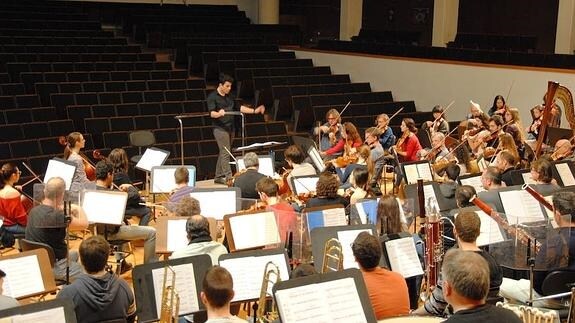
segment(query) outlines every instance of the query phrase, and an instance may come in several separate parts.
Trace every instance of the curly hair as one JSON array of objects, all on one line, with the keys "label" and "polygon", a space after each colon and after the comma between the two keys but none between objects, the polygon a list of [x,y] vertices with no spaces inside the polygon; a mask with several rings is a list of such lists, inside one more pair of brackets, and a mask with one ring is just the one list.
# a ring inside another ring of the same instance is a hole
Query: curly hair
[{"label": "curly hair", "polygon": [[375,269],[378,265],[380,261],[382,254],[382,248],[378,238],[372,235],[364,231],[359,233],[352,245],[352,250],[353,254],[357,261],[363,269],[369,271]]},{"label": "curly hair", "polygon": [[328,197],[332,198],[337,196],[337,191],[340,185],[339,178],[335,175],[329,172],[324,171],[320,175],[316,185],[316,192],[317,196],[322,197]]},{"label": "curly hair", "polygon": [[178,202],[175,208],[174,212],[176,216],[188,217],[201,214],[200,204],[198,200],[190,196],[183,196]]}]

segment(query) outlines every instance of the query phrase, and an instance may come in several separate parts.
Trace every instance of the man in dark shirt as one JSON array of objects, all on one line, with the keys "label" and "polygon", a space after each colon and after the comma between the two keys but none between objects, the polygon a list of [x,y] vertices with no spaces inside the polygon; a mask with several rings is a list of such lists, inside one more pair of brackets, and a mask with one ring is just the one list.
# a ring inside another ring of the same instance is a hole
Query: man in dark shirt
[{"label": "man in dark shirt", "polygon": [[475,252],[458,249],[450,249],[446,254],[443,260],[442,268],[443,284],[443,294],[448,303],[453,307],[454,314],[444,322],[448,323],[471,322],[494,322],[521,323],[522,321],[517,315],[510,310],[488,304],[486,304],[486,298],[488,294],[490,283],[490,267],[484,257]]},{"label": "man in dark shirt", "polygon": [[258,172],[259,160],[257,154],[250,152],[245,155],[243,159],[245,167],[246,167],[245,171],[234,180],[234,187],[237,187],[241,189],[241,197],[244,198],[255,199],[259,199],[259,195],[256,189],[256,183],[262,178],[266,176]]},{"label": "man in dark shirt", "polygon": [[501,173],[501,181],[505,183],[507,187],[508,186],[512,186],[513,182],[511,174],[512,170],[514,170],[516,162],[514,156],[510,152],[506,151],[502,151],[499,155],[497,159],[497,167]]},{"label": "man in dark shirt", "polygon": [[235,104],[234,100],[234,96],[230,94],[233,78],[225,74],[221,74],[218,86],[206,99],[208,110],[212,119],[214,137],[218,145],[219,153],[216,168],[214,182],[220,184],[226,184],[227,179],[233,175],[229,165],[230,159],[229,153],[231,152],[231,134],[233,133],[234,117],[226,112],[235,112],[239,111],[244,114],[265,114],[265,108],[262,104],[256,108],[252,108],[242,105],[238,109]]},{"label": "man in dark shirt", "polygon": [[41,204],[30,210],[28,217],[28,224],[26,228],[25,238],[28,240],[48,244],[54,251],[56,262],[53,269],[55,278],[61,280],[66,279],[67,256],[70,258],[70,277],[72,280],[82,273],[82,268],[78,262],[78,253],[75,251],[68,251],[65,239],[66,235],[66,227],[68,224],[69,230],[83,230],[87,228],[88,224],[85,214],[81,207],[74,205],[71,206],[69,224],[64,213],[64,201],[65,183],[63,179],[59,177],[52,177],[46,184],[44,190],[44,198]]}]

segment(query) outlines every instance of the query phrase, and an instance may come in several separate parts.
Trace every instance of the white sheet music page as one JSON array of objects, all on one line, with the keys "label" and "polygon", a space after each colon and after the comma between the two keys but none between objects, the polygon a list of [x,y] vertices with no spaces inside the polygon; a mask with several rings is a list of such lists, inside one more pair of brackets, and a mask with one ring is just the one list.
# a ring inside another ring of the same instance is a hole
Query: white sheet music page
[{"label": "white sheet music page", "polygon": [[539,202],[525,190],[519,190],[517,191],[505,191],[499,193],[507,219],[510,225],[517,224],[541,221],[545,221],[545,217],[541,209],[541,206]]},{"label": "white sheet music page", "polygon": [[405,174],[408,184],[413,184],[417,182],[417,180],[419,177],[418,169],[416,164],[410,164],[408,165],[404,165],[404,170]]},{"label": "white sheet music page", "polygon": [[98,223],[116,225],[121,225],[123,222],[128,194],[124,192],[99,190],[97,191],[85,191],[83,196],[82,207],[86,214],[87,219],[91,223]]},{"label": "white sheet music page", "polygon": [[564,186],[571,186],[575,185],[575,179],[568,164],[569,163],[558,163],[560,164],[555,164],[555,166],[559,175]]},{"label": "white sheet music page", "polygon": [[358,216],[362,224],[366,224],[367,222],[367,215],[363,207],[363,203],[356,203],[351,207],[355,207],[357,211]]},{"label": "white sheet music page", "polygon": [[398,272],[405,278],[407,278],[419,275],[423,275],[423,270],[417,254],[414,241],[412,237],[403,238],[386,241],[385,244],[391,268],[394,272]]},{"label": "white sheet music page", "polygon": [[199,192],[194,192],[190,193],[190,196],[196,198],[200,203],[202,211],[202,215],[206,217],[212,217],[218,220],[223,220],[224,215],[228,214],[232,214],[237,212],[236,205],[236,195],[235,191],[231,190],[227,191]]},{"label": "white sheet music page", "polygon": [[359,234],[364,231],[373,234],[373,232],[369,229],[362,229],[360,230],[346,230],[337,232],[337,238],[342,245],[343,265],[343,269],[354,268],[359,268],[358,264],[355,261],[351,247],[351,245]]},{"label": "white sheet music page", "polygon": [[332,208],[330,209],[326,209],[322,210],[323,216],[324,225],[325,227],[334,226],[347,225],[347,221],[344,208]]},{"label": "white sheet music page", "polygon": [[425,181],[433,181],[433,178],[431,170],[429,163],[418,163],[420,164],[415,164],[417,165],[417,169],[419,176],[419,178],[421,178]]},{"label": "white sheet music page", "polygon": [[175,182],[174,173],[176,168],[153,168],[152,171],[152,178],[151,182],[153,183],[151,190],[152,193],[170,193],[176,186]]},{"label": "white sheet music page", "polygon": [[232,233],[235,247],[237,249],[244,249],[275,244],[281,242],[277,223],[275,215],[273,211],[265,212],[235,216],[229,218]]},{"label": "white sheet music page", "polygon": [[432,199],[432,202],[437,211],[439,211],[440,210],[435,193],[435,192],[432,185],[424,185],[423,187],[425,203],[424,207],[426,206],[431,196]]},{"label": "white sheet music page", "polygon": [[478,193],[484,191],[485,191],[481,182],[481,176],[474,176],[469,178],[461,179],[462,186],[463,185],[469,185],[475,188],[476,192]]},{"label": "white sheet music page", "polygon": [[524,184],[534,185],[537,184],[535,180],[533,180],[533,179],[530,172],[526,172],[521,174],[524,182]]},{"label": "white sheet music page", "polygon": [[137,164],[136,167],[143,169],[149,172],[151,171],[152,167],[157,166],[161,166],[167,157],[167,152],[160,150],[147,148],[145,151],[140,160]]},{"label": "white sheet music page", "polygon": [[166,246],[168,251],[175,251],[183,248],[188,245],[189,242],[187,238],[186,225],[187,219],[174,219],[167,221],[167,230],[166,234],[167,240]]},{"label": "white sheet music page", "polygon": [[61,177],[65,181],[66,185],[66,189],[69,190],[71,186],[72,180],[76,170],[76,167],[60,161],[59,160],[51,159],[48,164],[44,177],[43,182],[47,183],[50,178],[55,177]]},{"label": "white sheet music page", "polygon": [[[172,268],[176,274],[175,288],[180,298],[179,315],[194,312],[199,310],[199,301],[198,301],[196,284],[194,274],[194,268],[192,263],[172,266]],[[161,306],[163,280],[165,270],[163,266],[152,270],[153,283],[157,314],[159,318]],[[166,286],[172,286],[172,272],[168,268],[167,273],[168,276]]]},{"label": "white sheet music page", "polygon": [[[289,280],[289,275],[285,255],[283,253],[256,257],[232,258],[219,261],[219,265],[227,269],[231,274],[233,279],[235,295],[232,301],[239,301],[253,299],[257,299],[259,296],[263,277],[266,264],[271,261],[279,267],[281,280]],[[268,291],[271,296],[272,284],[268,284]]]},{"label": "white sheet music page", "polygon": [[19,315],[12,317],[12,323],[18,323],[41,322],[66,322],[64,307],[57,307],[32,313],[24,314]]},{"label": "white sheet music page", "polygon": [[324,322],[359,323],[367,322],[359,296],[353,278],[345,278],[326,282],[307,285],[276,291],[276,298],[283,323],[301,322],[308,323]]},{"label": "white sheet music page", "polygon": [[[478,237],[476,242],[478,246],[482,246],[496,243],[505,241],[505,239],[497,222],[489,215],[482,211],[474,211],[479,216],[481,224],[480,225],[480,233]],[[457,213],[455,217],[457,217]]]},{"label": "white sheet music page", "polygon": [[3,294],[14,298],[43,292],[45,288],[41,273],[38,257],[35,255],[31,255],[17,258],[2,260],[0,258],[0,269],[6,273],[6,277],[4,279]]},{"label": "white sheet music page", "polygon": [[294,189],[296,194],[303,194],[313,192],[315,192],[316,188],[317,180],[318,182],[319,177],[296,177],[298,178],[294,179],[294,185],[295,183]]}]

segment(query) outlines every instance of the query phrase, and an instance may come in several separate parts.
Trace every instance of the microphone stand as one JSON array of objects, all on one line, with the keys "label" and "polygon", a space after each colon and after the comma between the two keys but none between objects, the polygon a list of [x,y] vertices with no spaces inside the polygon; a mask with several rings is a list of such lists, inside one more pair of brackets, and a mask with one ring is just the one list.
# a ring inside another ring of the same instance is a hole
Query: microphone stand
[{"label": "microphone stand", "polygon": [[63,209],[64,213],[64,217],[66,225],[66,244],[67,248],[66,267],[66,285],[70,285],[70,249],[69,228],[69,224],[71,221],[71,201],[64,201],[64,207]]},{"label": "microphone stand", "polygon": [[533,246],[537,244],[535,243],[532,244],[532,240],[529,238],[527,242],[527,253],[526,258],[527,264],[529,267],[529,277],[530,283],[529,294],[529,298],[527,302],[525,303],[529,306],[533,306],[533,296],[534,278],[535,256],[534,258],[535,253],[532,249],[532,245]]}]

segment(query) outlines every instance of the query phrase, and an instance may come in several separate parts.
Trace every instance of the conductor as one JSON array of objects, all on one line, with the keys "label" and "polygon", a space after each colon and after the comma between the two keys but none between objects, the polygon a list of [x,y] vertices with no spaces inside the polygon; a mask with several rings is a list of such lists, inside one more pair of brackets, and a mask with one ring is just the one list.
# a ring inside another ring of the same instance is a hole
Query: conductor
[{"label": "conductor", "polygon": [[[219,153],[216,166],[214,183],[223,184],[225,185],[228,179],[233,175],[229,164],[230,160],[229,152],[231,145],[231,135],[233,134],[234,116],[227,113],[230,112],[237,112],[238,110],[234,101],[235,97],[230,92],[232,87],[233,79],[230,75],[220,74],[218,87],[206,98],[208,110],[212,119],[214,137],[218,145]],[[240,105],[239,111],[244,114],[265,114],[265,108],[262,104],[256,108]]]}]

